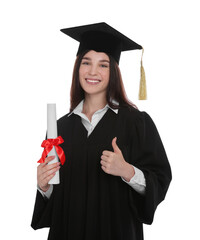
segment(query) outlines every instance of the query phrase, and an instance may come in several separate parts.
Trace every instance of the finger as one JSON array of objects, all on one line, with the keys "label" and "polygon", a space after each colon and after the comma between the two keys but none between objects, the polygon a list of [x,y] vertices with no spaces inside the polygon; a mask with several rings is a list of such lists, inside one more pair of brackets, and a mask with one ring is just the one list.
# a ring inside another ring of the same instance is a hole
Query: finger
[{"label": "finger", "polygon": [[45,172],[41,175],[41,181],[43,181],[51,175],[57,172],[60,168],[60,166],[57,167],[52,169],[51,169]]},{"label": "finger", "polygon": [[113,153],[113,152],[105,150],[102,152],[103,155],[108,157],[112,155]]},{"label": "finger", "polygon": [[54,159],[55,159],[55,156],[50,156],[45,159],[45,164],[47,164]]},{"label": "finger", "polygon": [[108,161],[109,157],[105,155],[102,155],[101,158],[102,160],[107,161]]},{"label": "finger", "polygon": [[47,185],[49,181],[54,177],[56,173],[54,173],[50,175],[45,179],[46,183]]},{"label": "finger", "polygon": [[117,137],[116,137],[114,138],[113,138],[112,142],[112,146],[115,153],[121,153],[121,151],[118,146],[116,142],[117,141]]},{"label": "finger", "polygon": [[106,173],[108,174],[108,170],[105,166],[101,166],[102,170]]},{"label": "finger", "polygon": [[38,177],[39,177],[45,173],[51,170],[56,169],[59,165],[60,167],[60,162],[57,162],[55,163],[43,166],[41,166],[39,165],[37,169],[37,173]]},{"label": "finger", "polygon": [[58,162],[56,163],[47,165],[42,169],[44,173],[47,172],[56,170],[59,166],[60,169],[60,162]]},{"label": "finger", "polygon": [[108,169],[111,167],[111,163],[101,160],[100,163],[100,164]]},{"label": "finger", "polygon": [[44,167],[48,162],[52,161],[55,157],[56,156],[48,156],[50,157],[46,157],[44,163],[39,163],[41,164],[37,166],[39,167]]},{"label": "finger", "polygon": [[59,165],[60,167],[60,162],[57,162],[52,164],[46,165],[42,168],[41,167],[40,173],[42,174],[50,170],[57,168]]},{"label": "finger", "polygon": [[106,167],[102,165],[101,167],[105,172],[106,168]]},{"label": "finger", "polygon": [[107,163],[105,161],[101,160],[100,162],[102,166],[106,167]]},{"label": "finger", "polygon": [[40,168],[45,167],[48,163],[54,159],[55,159],[55,156],[50,156],[46,158],[45,157],[45,162],[40,164],[40,165],[37,166]]},{"label": "finger", "polygon": [[46,173],[44,180],[49,179],[49,175],[50,176],[54,174],[56,174],[56,172],[61,168],[59,167],[56,168],[51,170]]}]

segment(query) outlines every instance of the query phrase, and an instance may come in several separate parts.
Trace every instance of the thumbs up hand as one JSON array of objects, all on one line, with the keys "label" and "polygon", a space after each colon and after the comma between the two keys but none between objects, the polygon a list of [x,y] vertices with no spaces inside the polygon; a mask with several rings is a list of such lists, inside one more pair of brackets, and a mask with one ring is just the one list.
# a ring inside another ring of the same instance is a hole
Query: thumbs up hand
[{"label": "thumbs up hand", "polygon": [[112,141],[112,145],[114,152],[110,151],[103,151],[101,158],[101,167],[104,172],[115,176],[120,176],[129,182],[132,177],[134,176],[135,172],[133,167],[127,162],[125,160],[121,151],[118,146],[116,142],[117,140],[116,136]]}]

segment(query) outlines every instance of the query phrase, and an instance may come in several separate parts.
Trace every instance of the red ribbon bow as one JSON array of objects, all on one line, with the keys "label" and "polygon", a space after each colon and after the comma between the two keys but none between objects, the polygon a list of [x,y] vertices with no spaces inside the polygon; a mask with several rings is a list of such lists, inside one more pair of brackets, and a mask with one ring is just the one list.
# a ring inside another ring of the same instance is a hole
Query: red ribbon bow
[{"label": "red ribbon bow", "polygon": [[44,149],[43,154],[42,152],[42,156],[38,162],[39,163],[44,163],[45,161],[45,159],[49,152],[52,150],[53,146],[55,146],[56,151],[62,165],[64,164],[65,160],[65,155],[63,149],[59,146],[58,145],[64,142],[63,138],[60,136],[54,139],[48,139],[43,141],[41,145]]}]

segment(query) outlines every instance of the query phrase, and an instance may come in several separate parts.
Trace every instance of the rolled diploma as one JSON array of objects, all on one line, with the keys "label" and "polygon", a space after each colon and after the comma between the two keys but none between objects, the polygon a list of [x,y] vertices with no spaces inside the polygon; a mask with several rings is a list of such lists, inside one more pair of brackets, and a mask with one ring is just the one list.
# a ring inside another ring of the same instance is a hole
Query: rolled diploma
[{"label": "rolled diploma", "polygon": [[[56,110],[56,104],[47,104],[47,139],[53,139],[58,137],[57,128]],[[48,156],[55,156],[55,158],[51,161],[48,163],[51,164],[58,162],[58,156],[56,152],[54,145],[52,149],[49,153]],[[49,182],[49,184],[58,184],[60,183],[59,174],[59,170],[58,170],[55,175]]]}]

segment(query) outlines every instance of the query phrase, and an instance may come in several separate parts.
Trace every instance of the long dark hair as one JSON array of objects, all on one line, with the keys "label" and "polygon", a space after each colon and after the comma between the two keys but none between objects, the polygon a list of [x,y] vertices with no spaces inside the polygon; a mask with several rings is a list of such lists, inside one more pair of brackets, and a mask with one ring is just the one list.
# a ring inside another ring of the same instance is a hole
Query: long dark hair
[{"label": "long dark hair", "polygon": [[[120,70],[118,65],[114,59],[110,56],[108,54],[110,61],[110,76],[108,86],[107,88],[106,99],[109,106],[114,109],[118,109],[123,106],[128,107],[133,107],[138,108],[132,102],[128,100],[123,83]],[[84,52],[77,56],[74,67],[72,81],[70,95],[70,112],[73,111],[76,106],[83,100],[85,96],[84,91],[81,86],[80,84],[79,77],[79,70],[82,59],[86,53],[90,51],[91,50],[88,50]],[[113,100],[117,102],[119,104],[116,104]]]}]

